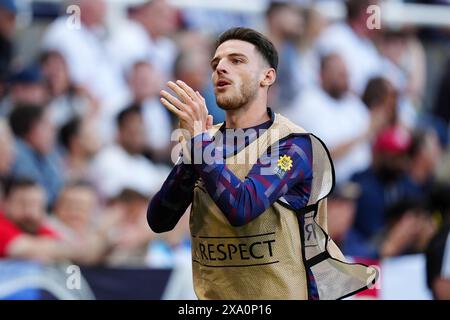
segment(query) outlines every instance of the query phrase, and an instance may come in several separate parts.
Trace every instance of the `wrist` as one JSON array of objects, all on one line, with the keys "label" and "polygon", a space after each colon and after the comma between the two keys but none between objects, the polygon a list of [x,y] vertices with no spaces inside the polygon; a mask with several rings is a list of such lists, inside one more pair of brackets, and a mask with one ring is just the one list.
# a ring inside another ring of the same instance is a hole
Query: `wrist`
[{"label": "wrist", "polygon": [[199,164],[203,164],[205,163],[204,154],[204,150],[209,144],[213,142],[213,136],[212,138],[208,131],[204,131],[200,133],[199,133],[192,138],[188,144],[189,151],[192,162],[191,163],[195,165]]}]

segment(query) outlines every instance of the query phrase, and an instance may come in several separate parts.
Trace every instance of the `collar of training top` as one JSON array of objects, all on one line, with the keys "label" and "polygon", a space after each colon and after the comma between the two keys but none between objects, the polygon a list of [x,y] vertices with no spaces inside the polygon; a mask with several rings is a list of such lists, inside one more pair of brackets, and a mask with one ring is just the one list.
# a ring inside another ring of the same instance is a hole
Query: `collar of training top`
[{"label": "collar of training top", "polygon": [[[270,107],[267,107],[267,113],[270,118],[270,125],[268,127],[272,126],[273,122],[274,122],[275,116],[274,112],[272,111]],[[224,131],[226,127],[226,122],[224,121],[221,126],[220,125],[219,131],[224,132]],[[244,130],[257,127],[265,123],[265,122],[263,123],[253,127],[247,128],[243,128],[243,130]]]}]

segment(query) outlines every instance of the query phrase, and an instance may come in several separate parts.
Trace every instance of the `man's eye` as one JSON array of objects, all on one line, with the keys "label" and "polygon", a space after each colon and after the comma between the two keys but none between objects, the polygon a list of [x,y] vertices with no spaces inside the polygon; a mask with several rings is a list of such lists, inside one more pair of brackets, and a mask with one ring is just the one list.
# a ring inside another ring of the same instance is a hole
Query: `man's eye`
[{"label": "man's eye", "polygon": [[233,59],[232,62],[234,64],[238,64],[242,62],[241,60],[237,59]]}]

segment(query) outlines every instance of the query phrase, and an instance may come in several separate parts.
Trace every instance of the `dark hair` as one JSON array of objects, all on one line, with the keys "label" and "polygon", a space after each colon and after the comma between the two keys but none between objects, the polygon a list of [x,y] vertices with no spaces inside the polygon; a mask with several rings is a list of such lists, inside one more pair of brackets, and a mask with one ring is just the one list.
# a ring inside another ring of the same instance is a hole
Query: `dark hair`
[{"label": "dark hair", "polygon": [[41,119],[44,113],[44,108],[40,106],[26,105],[16,106],[10,115],[9,120],[10,126],[14,135],[22,138],[27,135],[35,124],[37,122]]},{"label": "dark hair", "polygon": [[77,179],[75,180],[71,180],[65,183],[61,190],[60,194],[58,195],[60,196],[65,192],[72,189],[80,188],[89,189],[94,192],[95,192],[95,188],[92,183],[86,180],[81,179]]},{"label": "dark hair", "polygon": [[4,193],[4,197],[7,198],[14,190],[22,188],[26,188],[38,186],[37,182],[29,178],[25,177],[8,177],[3,180]]},{"label": "dark hair", "polygon": [[382,77],[375,77],[370,79],[366,86],[365,90],[362,97],[362,100],[366,106],[370,109],[375,105],[381,103],[385,99],[389,92],[393,88],[389,81]]},{"label": "dark hair", "polygon": [[249,28],[237,27],[229,29],[220,35],[216,42],[215,49],[216,49],[223,43],[229,40],[239,40],[247,42],[253,44],[269,65],[276,70],[278,66],[278,54],[276,49],[272,42],[265,36],[259,32]]},{"label": "dark hair", "polygon": [[141,115],[141,109],[139,105],[140,104],[133,103],[131,105],[119,112],[116,118],[116,122],[119,128],[123,126],[127,119],[129,115],[136,114]]},{"label": "dark hair", "polygon": [[119,202],[126,203],[130,203],[136,201],[148,201],[148,196],[136,190],[128,188],[124,188],[115,198],[114,200]]},{"label": "dark hair", "polygon": [[64,55],[63,57],[62,53],[56,50],[48,50],[43,52],[42,52],[39,57],[39,60],[40,64],[44,64],[45,63],[51,58],[55,56],[61,58],[65,63]]},{"label": "dark hair", "polygon": [[327,66],[331,59],[332,60],[334,58],[340,58],[342,59],[340,55],[336,53],[332,52],[334,53],[329,53],[320,55],[320,70],[323,71]]},{"label": "dark hair", "polygon": [[371,1],[369,0],[347,0],[345,4],[346,4],[347,20],[348,21],[354,20],[356,18],[363,12],[365,12]]},{"label": "dark hair", "polygon": [[59,132],[59,141],[64,148],[66,148],[66,150],[70,150],[70,145],[71,139],[77,135],[79,133],[81,125],[81,119],[77,117],[75,117],[68,122],[62,126]]}]

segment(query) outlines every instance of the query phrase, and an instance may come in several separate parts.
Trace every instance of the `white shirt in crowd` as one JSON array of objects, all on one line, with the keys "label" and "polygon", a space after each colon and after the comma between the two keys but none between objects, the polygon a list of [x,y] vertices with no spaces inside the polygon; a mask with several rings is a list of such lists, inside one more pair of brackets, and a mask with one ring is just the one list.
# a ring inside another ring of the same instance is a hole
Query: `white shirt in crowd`
[{"label": "white shirt in crowd", "polygon": [[167,110],[160,102],[158,98],[154,98],[152,99],[148,99],[142,103],[142,115],[145,127],[147,138],[147,142],[149,147],[153,149],[160,150],[167,148],[170,144],[171,140],[172,129],[172,125],[170,116]]},{"label": "white shirt in crowd", "polygon": [[[370,114],[366,107],[358,97],[350,93],[338,100],[333,98],[320,88],[310,88],[309,90],[305,90],[294,102],[287,115],[295,123],[322,139],[330,150],[361,135],[368,129],[370,122]],[[336,182],[339,183],[346,181],[356,172],[366,169],[371,164],[371,150],[368,142],[356,145],[345,154],[338,159],[333,159],[336,175]]]},{"label": "white shirt in crowd", "polygon": [[141,155],[134,155],[130,154],[117,144],[113,144],[101,150],[99,154],[94,158],[90,168],[91,176],[94,183],[103,197],[109,198],[117,196],[123,189],[128,188],[132,189],[144,194],[153,195],[158,191],[170,172],[170,168],[163,165],[156,165],[148,159]]},{"label": "white shirt in crowd", "polygon": [[166,37],[160,37],[157,39],[152,39],[142,25],[132,20],[124,20],[116,30],[113,36],[108,43],[108,49],[113,59],[121,68],[124,72],[128,72],[134,63],[140,61],[147,61],[157,68],[159,72],[168,77],[172,74],[173,65],[177,55],[177,49],[175,43],[170,39]]},{"label": "white shirt in crowd", "polygon": [[364,91],[368,81],[373,77],[380,76],[382,72],[382,59],[373,43],[369,39],[360,37],[352,30],[348,24],[344,23],[337,23],[326,28],[319,37],[316,44],[319,54],[324,55],[334,53],[338,53],[344,60],[349,71],[350,85],[352,91],[361,96]]},{"label": "white shirt in crowd", "polygon": [[122,101],[128,92],[124,77],[120,69],[111,58],[106,49],[104,42],[100,34],[105,30],[96,30],[88,29],[83,25],[78,29],[72,29],[67,26],[65,16],[55,20],[48,28],[43,38],[43,45],[44,49],[56,50],[63,55],[68,65],[71,80],[76,84],[85,86],[101,101],[102,105],[109,108],[113,105],[118,105],[118,101]]}]

